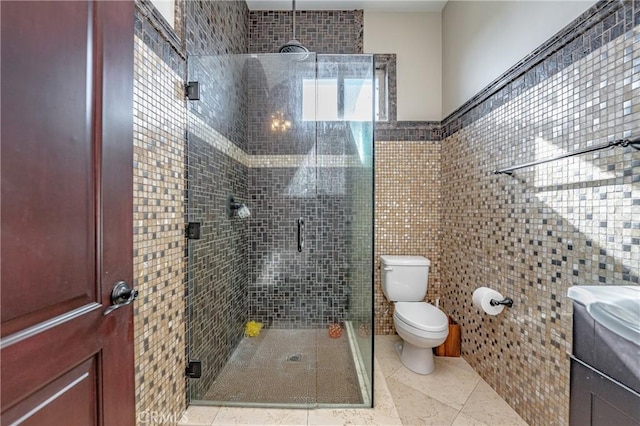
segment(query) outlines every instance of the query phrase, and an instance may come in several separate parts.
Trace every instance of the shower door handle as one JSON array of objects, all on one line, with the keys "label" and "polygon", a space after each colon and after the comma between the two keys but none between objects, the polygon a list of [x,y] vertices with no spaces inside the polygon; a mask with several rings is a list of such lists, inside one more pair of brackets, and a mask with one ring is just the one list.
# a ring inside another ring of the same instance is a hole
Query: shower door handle
[{"label": "shower door handle", "polygon": [[305,227],[304,220],[303,218],[299,218],[298,220],[297,218],[298,232],[298,236],[297,240],[298,244],[298,252],[302,252],[302,251],[304,247],[304,233]]}]

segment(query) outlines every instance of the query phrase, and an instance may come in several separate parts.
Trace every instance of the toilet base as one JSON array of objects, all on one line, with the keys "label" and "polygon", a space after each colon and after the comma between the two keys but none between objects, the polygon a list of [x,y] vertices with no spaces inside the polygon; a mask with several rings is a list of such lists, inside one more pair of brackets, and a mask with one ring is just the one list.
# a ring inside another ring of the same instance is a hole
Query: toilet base
[{"label": "toilet base", "polygon": [[395,348],[402,363],[406,367],[410,370],[418,374],[427,375],[433,372],[435,368],[434,359],[432,348],[421,348],[404,341],[400,341],[395,343]]}]

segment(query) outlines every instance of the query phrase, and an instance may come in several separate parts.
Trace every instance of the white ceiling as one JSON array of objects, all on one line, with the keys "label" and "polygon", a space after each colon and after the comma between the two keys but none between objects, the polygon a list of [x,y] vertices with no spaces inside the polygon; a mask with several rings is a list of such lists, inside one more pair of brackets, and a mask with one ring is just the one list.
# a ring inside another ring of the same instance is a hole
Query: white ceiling
[{"label": "white ceiling", "polygon": [[[348,10],[363,9],[369,11],[410,12],[441,12],[447,0],[296,0],[296,10]],[[292,6],[292,2],[288,0],[245,0],[250,10],[291,10]]]}]

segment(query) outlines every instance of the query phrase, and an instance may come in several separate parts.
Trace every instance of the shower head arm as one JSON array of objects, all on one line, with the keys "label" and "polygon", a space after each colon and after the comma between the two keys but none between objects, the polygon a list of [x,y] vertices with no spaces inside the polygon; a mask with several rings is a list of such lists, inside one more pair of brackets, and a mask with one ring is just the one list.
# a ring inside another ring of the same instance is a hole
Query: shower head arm
[{"label": "shower head arm", "polygon": [[279,52],[288,54],[290,53],[297,54],[292,56],[291,55],[291,60],[300,61],[305,60],[308,56],[309,50],[296,40],[296,15],[295,0],[292,0],[292,32],[293,38],[291,39],[279,48]]},{"label": "shower head arm", "polygon": [[295,0],[292,0],[292,28],[293,38],[295,41],[296,37],[296,11]]}]

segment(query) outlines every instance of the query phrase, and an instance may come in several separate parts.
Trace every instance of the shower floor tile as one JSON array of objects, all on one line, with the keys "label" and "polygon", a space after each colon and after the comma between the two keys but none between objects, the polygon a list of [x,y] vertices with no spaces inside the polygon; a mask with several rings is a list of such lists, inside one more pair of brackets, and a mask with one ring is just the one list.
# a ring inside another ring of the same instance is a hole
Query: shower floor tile
[{"label": "shower floor tile", "polygon": [[288,330],[266,329],[258,337],[244,338],[205,396],[205,400],[214,401],[222,405],[226,403],[281,404],[298,404],[310,406],[317,404],[361,404],[362,400],[356,370],[346,334],[337,339],[328,338],[327,329],[311,330]]}]

